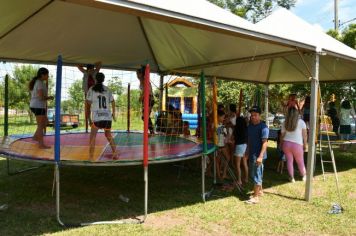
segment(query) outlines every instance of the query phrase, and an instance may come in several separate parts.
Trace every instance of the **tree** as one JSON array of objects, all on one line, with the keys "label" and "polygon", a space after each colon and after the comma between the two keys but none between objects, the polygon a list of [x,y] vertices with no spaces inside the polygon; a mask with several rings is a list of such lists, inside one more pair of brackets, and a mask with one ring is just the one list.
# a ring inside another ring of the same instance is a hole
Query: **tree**
[{"label": "tree", "polygon": [[108,81],[107,85],[110,90],[111,90],[115,100],[116,104],[117,107],[121,107],[125,104],[122,104],[120,99],[119,98],[123,93],[124,89],[122,85],[122,79],[121,79],[118,77],[113,77]]},{"label": "tree", "polygon": [[70,110],[70,106],[73,111],[78,112],[81,110],[84,110],[84,95],[82,89],[82,82],[81,80],[77,80],[69,87],[68,91],[69,95],[69,104],[64,104],[66,105],[70,105],[66,109]]},{"label": "tree", "polygon": [[356,49],[356,24],[350,24],[342,33],[342,39],[341,41],[345,44],[352,48]]},{"label": "tree", "polygon": [[[208,0],[211,2],[225,9],[229,9],[232,13],[256,23],[269,15],[275,7],[280,6],[289,9],[295,6],[296,0]],[[264,87],[260,85],[238,82],[224,81],[218,80],[218,101],[224,104],[228,104],[232,103],[237,104],[239,99],[239,94],[241,88],[244,96],[243,100],[244,102],[243,106],[251,106],[258,102],[262,107],[264,100]],[[270,96],[269,103],[271,112],[276,112],[280,110],[281,100],[289,94],[291,85],[272,85],[269,92]]]},{"label": "tree", "polygon": [[247,19],[255,23],[261,20],[269,15],[275,7],[279,6],[284,8],[289,9],[295,6],[297,0],[208,0],[211,2],[225,9],[229,10],[233,13],[239,16]]},{"label": "tree", "polygon": [[[37,73],[38,67],[30,65],[24,65],[20,66],[16,66],[13,73],[13,77],[9,77],[9,108],[17,110],[25,110],[28,112],[31,123],[33,120],[33,115],[29,108],[30,100],[31,97],[28,85],[31,80]],[[49,94],[53,94],[53,82],[50,76],[48,86]],[[51,106],[53,103],[53,101],[49,101],[47,106]],[[1,91],[4,91],[4,82],[1,86]]]}]

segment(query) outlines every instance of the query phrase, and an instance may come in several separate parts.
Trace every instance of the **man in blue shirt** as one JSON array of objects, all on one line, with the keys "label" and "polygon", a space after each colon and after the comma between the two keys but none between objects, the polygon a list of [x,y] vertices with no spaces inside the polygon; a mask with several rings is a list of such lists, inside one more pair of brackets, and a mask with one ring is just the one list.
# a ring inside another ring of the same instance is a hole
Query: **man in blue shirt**
[{"label": "man in blue shirt", "polygon": [[254,106],[248,111],[251,113],[250,122],[248,126],[248,138],[247,147],[245,155],[249,159],[250,175],[253,180],[254,184],[254,191],[252,197],[245,203],[254,204],[259,203],[259,197],[262,193],[263,166],[263,164],[265,159],[267,159],[267,142],[269,134],[269,130],[266,124],[260,120],[261,110],[258,106]]}]

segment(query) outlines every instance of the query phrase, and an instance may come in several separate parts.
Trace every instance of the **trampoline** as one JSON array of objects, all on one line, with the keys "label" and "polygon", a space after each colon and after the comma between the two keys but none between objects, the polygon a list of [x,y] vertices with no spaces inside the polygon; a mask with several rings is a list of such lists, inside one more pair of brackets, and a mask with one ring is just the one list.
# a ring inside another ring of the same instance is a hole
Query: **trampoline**
[{"label": "trampoline", "polygon": [[[113,134],[114,141],[120,154],[117,160],[112,160],[112,152],[104,133],[98,133],[96,139],[96,143],[93,162],[89,160],[89,133],[79,132],[64,133],[60,135],[61,149],[60,147],[61,164],[66,165],[100,165],[107,166],[142,165],[143,157],[143,134],[139,132],[114,131]],[[161,135],[157,134],[149,137],[148,153],[149,159],[149,164],[181,161],[202,156],[203,147],[199,140],[194,137],[173,136]],[[32,140],[32,134],[30,135],[17,135],[10,136],[3,140],[0,148],[0,153],[8,158],[13,159],[54,164],[54,146],[55,138],[54,134],[49,134],[44,137],[45,143],[51,147],[51,149],[39,149],[36,141]],[[208,149],[213,149],[214,145],[208,143]]]}]

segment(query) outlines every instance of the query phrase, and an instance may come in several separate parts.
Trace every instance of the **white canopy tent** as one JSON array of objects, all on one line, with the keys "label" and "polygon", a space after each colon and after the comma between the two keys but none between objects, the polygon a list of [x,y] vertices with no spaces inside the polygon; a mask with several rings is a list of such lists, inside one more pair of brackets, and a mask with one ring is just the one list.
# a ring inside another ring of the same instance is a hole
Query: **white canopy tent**
[{"label": "white canopy tent", "polygon": [[[206,75],[221,78],[269,84],[274,83],[307,82],[311,76],[314,86],[319,77],[319,54],[321,54],[320,81],[340,81],[356,79],[356,55],[354,50],[344,47],[329,39],[327,43],[319,46],[320,40],[327,40],[318,35],[318,40],[313,40],[317,33],[311,29],[301,34],[309,33],[305,39],[283,30],[288,19],[271,16],[256,26],[204,0],[146,0],[99,0],[95,1],[77,0],[39,0],[33,1],[11,0],[2,0],[1,4],[0,25],[0,60],[45,63],[55,63],[58,55],[62,55],[64,64],[92,63],[99,60],[103,61],[105,67],[134,70],[142,64],[149,63],[153,71],[163,74],[172,73],[199,74],[203,68]],[[312,102],[316,101],[313,95]]]},{"label": "white canopy tent", "polygon": [[[141,64],[150,63],[152,71],[163,72],[170,72],[174,69],[223,61],[229,61],[243,58],[270,57],[276,54],[293,52],[297,46],[302,51],[310,51],[314,48],[291,40],[286,40],[264,34],[256,30],[254,25],[243,19],[204,0],[180,0],[123,1],[117,0],[104,1],[60,0],[40,0],[34,1],[6,0],[1,2],[2,13],[0,17],[0,60],[20,60],[35,62],[55,63],[58,53],[62,55],[64,64],[90,63],[99,60],[103,61],[105,67],[136,70]],[[238,78],[235,74],[232,79]]]}]

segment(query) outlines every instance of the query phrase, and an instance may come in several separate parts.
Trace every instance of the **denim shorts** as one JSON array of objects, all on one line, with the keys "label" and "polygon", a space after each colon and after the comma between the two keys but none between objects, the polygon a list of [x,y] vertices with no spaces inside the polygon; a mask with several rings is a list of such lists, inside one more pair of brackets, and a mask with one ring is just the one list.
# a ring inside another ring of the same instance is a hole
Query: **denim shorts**
[{"label": "denim shorts", "polygon": [[262,185],[263,180],[264,160],[263,160],[261,165],[258,166],[256,163],[256,161],[257,157],[249,157],[249,163],[250,173],[250,177],[252,178],[254,185]]},{"label": "denim shorts", "polygon": [[243,157],[245,153],[247,146],[247,144],[238,144],[237,146],[236,144],[234,156],[239,157]]}]

